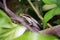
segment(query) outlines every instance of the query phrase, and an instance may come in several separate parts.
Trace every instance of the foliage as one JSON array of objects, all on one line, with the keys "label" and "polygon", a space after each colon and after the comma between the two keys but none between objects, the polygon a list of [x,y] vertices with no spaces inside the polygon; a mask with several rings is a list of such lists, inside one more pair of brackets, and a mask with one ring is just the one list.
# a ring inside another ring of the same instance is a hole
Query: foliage
[{"label": "foliage", "polygon": [[[58,15],[59,14],[60,15],[60,0],[41,0],[41,1],[31,1],[31,4],[29,4],[29,1],[26,0],[26,1],[25,0],[22,0],[22,1],[19,0],[19,1],[16,2],[16,5],[14,4],[13,7],[11,8],[11,5],[9,5],[9,1],[7,1],[8,2],[8,7],[10,7],[11,10],[14,11],[16,14],[20,16],[20,14],[26,13],[32,16],[32,17],[35,18],[38,22],[42,23],[43,26],[42,27],[43,27],[43,29],[47,28],[46,24],[47,25],[47,23],[49,23],[51,19],[56,15]],[[36,33],[36,32],[31,32],[31,31],[27,30],[27,28],[25,28],[21,23],[18,23],[16,24],[12,22],[11,18],[7,14],[4,10],[0,9],[0,40],[58,40],[58,38],[54,36],[52,36],[52,35],[50,36],[50,35],[44,35],[44,34]],[[56,21],[52,21],[52,23],[51,23],[52,25],[54,24],[60,24],[60,19],[57,19]],[[18,6],[18,8],[15,7]],[[14,8],[15,10],[13,10]],[[12,3],[14,0],[13,0]],[[20,4],[18,5],[18,4]],[[37,9],[35,10],[35,9]],[[43,16],[45,16],[43,17]],[[52,24],[52,23],[54,23]],[[36,3],[37,2],[37,3]],[[32,5],[31,5],[32,4]],[[32,6],[33,6],[33,7]],[[16,9],[15,9],[16,8]],[[43,15],[42,15],[43,14]]]},{"label": "foliage", "polygon": [[44,3],[49,5],[52,4],[56,4],[58,6],[54,8],[47,12],[44,17],[43,22],[43,27],[46,28],[46,24],[49,20],[55,16],[55,15],[60,14],[60,10],[59,12],[60,8],[60,4],[59,6],[60,2],[60,0],[43,0]]},{"label": "foliage", "polygon": [[[48,35],[43,35],[38,33],[33,33],[33,32],[27,31],[25,32],[26,28],[23,27],[23,26],[20,25],[14,24],[11,22],[10,18],[5,14],[5,12],[1,10],[0,10],[1,19],[4,19],[4,20],[2,20],[3,22],[0,23],[1,24],[3,25],[5,24],[6,25],[6,27],[4,27],[2,26],[0,27],[2,29],[0,30],[0,40],[44,40],[45,39],[45,40],[49,40],[50,39],[50,40],[54,40],[57,39],[56,37],[53,36],[50,36],[48,37]],[[12,28],[10,28],[11,26]],[[49,38],[47,39],[47,37]],[[8,24],[6,25],[6,24]],[[5,20],[6,19],[6,20]],[[7,19],[8,19],[8,20]],[[8,23],[7,23],[8,22]],[[7,26],[8,25],[8,26]],[[9,28],[8,27],[9,27]],[[25,33],[24,32],[25,32]],[[23,34],[24,33],[24,34]],[[23,34],[23,35],[22,34]],[[33,35],[33,36],[32,36]]]},{"label": "foliage", "polygon": [[42,34],[33,32],[27,31],[23,34],[23,35],[15,39],[16,40],[53,40],[58,39],[52,36]]}]

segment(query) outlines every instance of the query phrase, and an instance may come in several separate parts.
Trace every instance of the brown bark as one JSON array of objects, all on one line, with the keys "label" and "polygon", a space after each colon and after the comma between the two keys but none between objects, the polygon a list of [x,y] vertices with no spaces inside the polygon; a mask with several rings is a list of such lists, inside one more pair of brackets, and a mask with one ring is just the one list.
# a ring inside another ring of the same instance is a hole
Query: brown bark
[{"label": "brown bark", "polygon": [[[37,31],[37,30],[32,28],[29,24],[24,21],[26,20],[21,17],[15,14],[14,15],[14,11],[13,13],[10,9],[7,8],[6,4],[6,0],[3,0],[3,5],[0,1],[0,7],[4,9],[7,13],[8,15],[12,17],[16,20],[20,22],[31,31]],[[60,37],[60,25],[59,25],[52,27],[38,32],[40,32],[41,33],[51,35],[55,35],[59,37]]]},{"label": "brown bark", "polygon": [[53,27],[40,31],[40,33],[51,35],[54,35],[60,37],[60,25],[58,25]]}]

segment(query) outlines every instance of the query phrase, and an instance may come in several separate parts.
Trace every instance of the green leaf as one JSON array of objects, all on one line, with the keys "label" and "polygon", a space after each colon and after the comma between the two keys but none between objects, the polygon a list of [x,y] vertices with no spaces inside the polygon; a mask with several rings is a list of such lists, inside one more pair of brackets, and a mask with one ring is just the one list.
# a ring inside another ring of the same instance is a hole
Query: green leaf
[{"label": "green leaf", "polygon": [[7,31],[2,34],[0,34],[0,40],[12,40],[14,36],[15,30],[11,29],[8,31]]},{"label": "green leaf", "polygon": [[60,14],[60,8],[58,6],[55,11],[55,15],[56,15]]},{"label": "green leaf", "polygon": [[8,17],[4,11],[0,9],[0,27],[8,28],[12,28],[13,27],[11,19]]},{"label": "green leaf", "polygon": [[27,31],[23,34],[23,35],[13,40],[53,40],[58,39],[56,37],[47,35],[42,34],[33,32]]},{"label": "green leaf", "polygon": [[12,40],[12,39],[17,37],[21,35],[25,32],[26,28],[23,27],[23,26],[12,23],[11,19],[8,17],[4,11],[0,9],[0,22],[1,20],[0,25],[0,40]]},{"label": "green leaf", "polygon": [[60,24],[60,19],[57,20],[52,23],[59,24]]},{"label": "green leaf", "polygon": [[44,3],[49,4],[54,4],[59,0],[43,0]]},{"label": "green leaf", "polygon": [[56,7],[60,7],[60,0],[44,0],[42,1],[46,4],[56,4],[58,6]]},{"label": "green leaf", "polygon": [[55,14],[55,10],[57,9],[53,9],[49,11],[48,11],[45,15],[43,19],[43,28],[46,28],[46,24]]},{"label": "green leaf", "polygon": [[[47,4],[43,6],[43,11],[46,11],[57,7],[57,5],[55,4],[47,5]],[[51,8],[51,6],[52,6],[52,7]]]},{"label": "green leaf", "polygon": [[60,9],[60,0],[57,0],[56,3],[56,4]]},{"label": "green leaf", "polygon": [[43,27],[46,28],[46,25],[49,20],[57,14],[60,14],[60,8],[57,8],[53,9],[47,12],[44,17],[43,20]]},{"label": "green leaf", "polygon": [[20,36],[26,31],[26,28],[24,26],[16,24],[12,24],[16,27],[12,28],[8,29],[9,28],[6,29],[2,28],[4,29],[0,30],[0,40],[11,40]]}]

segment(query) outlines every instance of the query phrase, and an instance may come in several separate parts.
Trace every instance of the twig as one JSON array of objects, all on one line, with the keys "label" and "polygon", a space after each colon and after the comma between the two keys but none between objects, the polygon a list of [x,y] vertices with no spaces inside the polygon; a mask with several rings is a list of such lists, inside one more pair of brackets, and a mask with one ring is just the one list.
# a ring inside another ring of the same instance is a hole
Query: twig
[{"label": "twig", "polygon": [[34,0],[36,1],[34,3],[35,7],[40,14],[40,12],[38,4],[38,0]]},{"label": "twig", "polygon": [[43,18],[42,17],[34,6],[30,0],[27,0],[33,9],[41,20],[43,20]]},{"label": "twig", "polygon": [[[5,6],[3,8],[7,13],[8,15],[21,23],[31,31],[33,32],[37,32],[40,31],[36,28],[34,27],[36,26],[32,26],[28,24],[24,18],[15,14],[14,15],[14,11],[13,13],[10,9],[8,9],[6,4],[6,0],[3,0],[3,4],[1,5]],[[33,28],[32,29],[32,27],[33,27]]]},{"label": "twig", "polygon": [[[16,18],[14,19],[20,22],[26,27],[32,31],[37,31],[33,29],[32,29],[30,25],[25,22],[25,19],[20,16],[20,17],[16,15],[10,10],[7,8],[6,7],[6,6],[3,7],[3,8],[7,13],[9,15],[14,18]],[[52,35],[56,35],[56,36],[60,37],[60,25],[56,26],[55,26],[44,30],[40,31],[40,33]],[[6,0],[2,0],[4,1],[5,6],[6,4]],[[4,7],[5,7],[5,8],[4,9]]]},{"label": "twig", "polygon": [[[38,10],[34,7],[33,3],[29,0],[27,0],[33,9],[41,20],[43,20],[43,18],[40,14]],[[48,27],[52,27],[48,22],[47,25]]]},{"label": "twig", "polygon": [[0,7],[3,8],[4,8],[4,6],[0,1]]},{"label": "twig", "polygon": [[53,27],[40,31],[40,33],[50,35],[54,35],[60,37],[60,25],[58,25]]}]

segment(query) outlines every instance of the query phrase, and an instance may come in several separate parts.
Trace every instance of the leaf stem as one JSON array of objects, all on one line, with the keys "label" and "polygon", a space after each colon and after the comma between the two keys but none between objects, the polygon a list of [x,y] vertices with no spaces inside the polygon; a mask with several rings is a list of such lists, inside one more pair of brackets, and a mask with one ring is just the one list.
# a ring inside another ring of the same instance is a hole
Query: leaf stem
[{"label": "leaf stem", "polygon": [[40,14],[33,4],[30,0],[27,0],[33,9],[41,20],[43,20],[42,16]]},{"label": "leaf stem", "polygon": [[[41,20],[43,20],[43,18],[40,14],[38,10],[36,8],[31,1],[32,0],[27,0],[28,2],[36,13]],[[48,27],[52,27],[52,24],[51,26],[48,22],[47,25]]]}]

